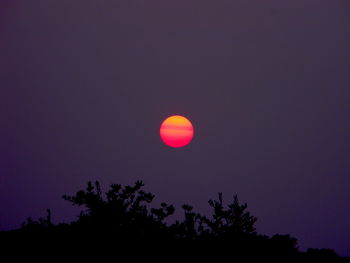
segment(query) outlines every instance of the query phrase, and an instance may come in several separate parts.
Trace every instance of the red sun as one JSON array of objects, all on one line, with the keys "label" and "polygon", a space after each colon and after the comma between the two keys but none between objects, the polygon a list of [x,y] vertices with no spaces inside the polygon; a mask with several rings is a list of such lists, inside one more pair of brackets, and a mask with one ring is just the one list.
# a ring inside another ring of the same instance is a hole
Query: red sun
[{"label": "red sun", "polygon": [[182,147],[188,144],[193,139],[194,129],[192,124],[187,118],[178,115],[174,115],[164,120],[160,127],[160,136],[165,144],[171,147],[177,148]]}]

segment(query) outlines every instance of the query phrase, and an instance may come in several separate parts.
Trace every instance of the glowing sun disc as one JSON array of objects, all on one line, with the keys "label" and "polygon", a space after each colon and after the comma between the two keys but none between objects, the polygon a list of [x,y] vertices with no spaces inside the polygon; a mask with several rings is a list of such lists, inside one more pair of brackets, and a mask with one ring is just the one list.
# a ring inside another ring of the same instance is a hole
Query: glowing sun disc
[{"label": "glowing sun disc", "polygon": [[165,144],[171,147],[177,148],[185,146],[191,142],[194,133],[194,129],[192,123],[186,118],[182,116],[178,115],[174,115],[167,118],[163,121],[160,127],[160,136]]}]

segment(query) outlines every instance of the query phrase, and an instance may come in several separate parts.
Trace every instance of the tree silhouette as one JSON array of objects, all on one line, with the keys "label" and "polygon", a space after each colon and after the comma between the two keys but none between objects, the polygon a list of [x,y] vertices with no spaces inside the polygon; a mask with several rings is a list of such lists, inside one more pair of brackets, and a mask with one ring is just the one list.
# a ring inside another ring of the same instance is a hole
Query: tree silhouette
[{"label": "tree silhouette", "polygon": [[142,181],[138,181],[132,186],[127,186],[123,187],[118,184],[113,184],[103,197],[99,182],[95,182],[94,186],[90,181],[86,189],[79,191],[73,196],[65,195],[62,198],[77,206],[82,206],[87,209],[80,213],[78,221],[73,223],[74,228],[82,230],[87,229],[95,233],[114,234],[119,239],[145,239],[154,238],[158,236],[164,238],[169,235],[168,230],[164,221],[168,216],[174,213],[175,209],[172,205],[168,205],[163,202],[159,208],[153,208],[149,210],[147,205],[153,201],[154,195],[141,189],[144,185]]},{"label": "tree silhouette", "polygon": [[[119,184],[112,184],[104,194],[98,181],[95,183],[88,182],[86,189],[78,191],[73,195],[63,195],[63,199],[82,209],[76,221],[54,225],[51,220],[51,210],[48,209],[46,218],[39,218],[36,222],[30,218],[17,230],[0,232],[0,238],[5,238],[29,236],[45,236],[45,240],[52,240],[62,237],[73,246],[80,245],[87,241],[93,245],[110,239],[112,243],[145,244],[159,244],[171,241],[173,250],[177,246],[182,247],[176,251],[196,252],[204,257],[211,255],[227,257],[246,257],[253,256],[286,259],[292,258],[314,260],[314,259],[331,260],[331,262],[349,262],[348,259],[341,258],[333,250],[325,249],[310,249],[306,252],[299,252],[296,239],[288,235],[275,235],[271,237],[260,235],[256,232],[255,224],[257,219],[248,212],[246,203],[240,204],[237,195],[233,196],[232,202],[225,206],[223,200],[223,194],[219,192],[217,200],[209,200],[208,202],[213,211],[210,217],[205,216],[195,212],[192,206],[188,204],[183,205],[184,218],[172,224],[166,223],[168,217],[174,214],[175,210],[174,206],[163,202],[157,207],[150,207],[155,196],[143,190],[144,185],[142,181],[137,181],[131,186],[123,186]],[[185,248],[179,244],[187,244]]]},{"label": "tree silhouette", "polygon": [[254,225],[257,220],[254,216],[251,216],[249,212],[246,211],[247,207],[247,203],[242,205],[239,203],[237,195],[234,195],[232,203],[228,205],[227,209],[224,208],[223,201],[223,197],[222,193],[218,193],[218,200],[209,200],[209,205],[212,207],[214,211],[212,220],[205,220],[210,228],[212,233],[217,236],[225,236],[249,234],[255,234],[256,232]]}]

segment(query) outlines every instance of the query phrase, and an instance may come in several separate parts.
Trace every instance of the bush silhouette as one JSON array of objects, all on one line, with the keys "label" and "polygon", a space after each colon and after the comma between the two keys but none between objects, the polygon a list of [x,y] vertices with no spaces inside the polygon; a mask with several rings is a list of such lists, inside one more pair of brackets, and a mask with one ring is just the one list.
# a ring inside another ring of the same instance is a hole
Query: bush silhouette
[{"label": "bush silhouette", "polygon": [[209,256],[236,257],[276,257],[280,259],[318,259],[336,261],[345,259],[338,256],[333,250],[325,249],[321,250],[315,249],[310,249],[306,252],[299,252],[296,239],[287,235],[276,235],[272,237],[258,234],[255,227],[257,219],[247,211],[247,204],[241,204],[235,194],[231,203],[224,205],[223,196],[220,192],[217,200],[209,200],[209,205],[212,209],[212,215],[208,217],[195,212],[192,206],[186,204],[182,206],[184,214],[183,220],[177,220],[172,224],[167,224],[167,218],[174,214],[176,207],[163,202],[157,207],[150,207],[155,196],[143,190],[144,185],[142,181],[138,181],[132,186],[123,186],[119,184],[112,184],[107,192],[103,193],[99,182],[92,183],[88,182],[86,189],[78,191],[75,195],[64,195],[63,199],[82,209],[76,221],[54,225],[51,220],[51,212],[48,208],[46,218],[39,218],[36,222],[30,218],[17,230],[0,232],[0,239],[16,237],[45,237],[45,241],[60,238],[65,238],[66,242],[70,242],[74,245],[86,242],[97,244],[104,241],[115,244],[121,243],[136,244],[159,244],[163,243],[172,244],[172,248],[178,252],[185,251],[197,252],[204,257]]}]

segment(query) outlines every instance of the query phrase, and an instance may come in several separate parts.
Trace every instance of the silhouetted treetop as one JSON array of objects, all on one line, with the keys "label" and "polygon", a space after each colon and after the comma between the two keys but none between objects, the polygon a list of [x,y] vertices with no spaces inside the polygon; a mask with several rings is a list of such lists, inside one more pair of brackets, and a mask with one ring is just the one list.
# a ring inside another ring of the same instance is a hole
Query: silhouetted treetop
[{"label": "silhouetted treetop", "polygon": [[218,193],[218,200],[209,200],[209,204],[213,209],[213,214],[212,219],[207,221],[208,226],[210,227],[213,234],[218,235],[226,235],[249,234],[256,234],[256,229],[254,225],[257,220],[257,218],[253,216],[247,211],[247,204],[241,204],[239,203],[237,195],[234,195],[233,202],[228,205],[226,209],[224,208],[223,201],[223,197],[222,193]]},{"label": "silhouetted treetop", "polygon": [[156,242],[173,241],[180,245],[180,241],[191,245],[191,249],[195,251],[196,244],[200,244],[200,252],[204,255],[210,253],[216,255],[232,255],[231,250],[236,257],[246,255],[277,257],[281,259],[291,258],[322,259],[332,259],[332,263],[341,258],[333,251],[326,249],[321,250],[309,249],[306,253],[299,252],[296,239],[288,235],[276,235],[272,237],[257,234],[255,226],[257,219],[247,211],[247,204],[239,202],[237,195],[233,195],[233,200],[225,206],[223,199],[223,194],[219,193],[218,198],[207,201],[212,209],[212,216],[206,216],[196,212],[192,206],[188,204],[181,205],[184,215],[182,220],[177,220],[172,224],[168,224],[166,219],[175,213],[175,207],[164,202],[155,207],[151,207],[155,196],[151,193],[143,190],[144,185],[142,181],[137,181],[131,186],[123,186],[119,184],[112,184],[106,192],[102,191],[100,183],[96,181],[95,183],[89,182],[84,190],[80,190],[73,195],[63,195],[63,199],[68,201],[74,206],[82,207],[77,220],[68,224],[62,223],[55,226],[51,220],[51,210],[47,210],[47,217],[35,221],[30,218],[17,231],[1,232],[0,237],[15,235],[40,235],[44,234],[46,238],[60,236],[71,237],[71,240],[89,240],[89,242],[98,242],[105,239],[100,237],[108,237],[115,242],[124,242],[128,241],[149,244]]}]

